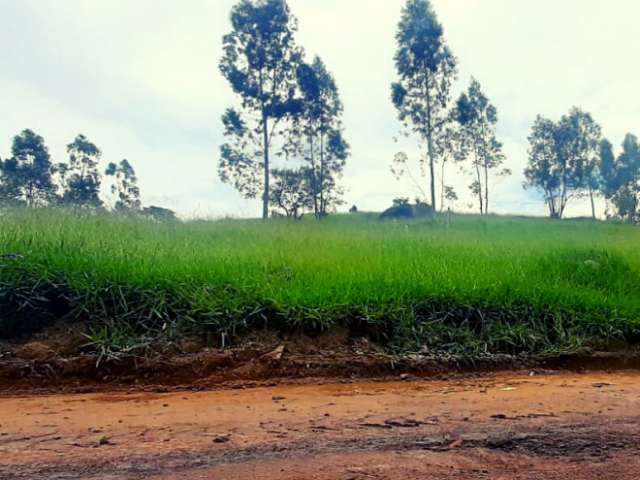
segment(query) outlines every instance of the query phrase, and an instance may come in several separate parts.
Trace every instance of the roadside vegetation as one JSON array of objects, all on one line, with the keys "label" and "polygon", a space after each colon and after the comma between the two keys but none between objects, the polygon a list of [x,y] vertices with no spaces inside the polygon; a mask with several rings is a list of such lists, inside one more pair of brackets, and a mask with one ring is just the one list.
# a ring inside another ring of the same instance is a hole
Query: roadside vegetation
[{"label": "roadside vegetation", "polygon": [[207,339],[211,346],[228,346],[249,332],[264,331],[313,335],[339,326],[393,350],[476,356],[493,353],[534,353],[572,351],[586,347],[609,348],[637,341],[640,331],[640,231],[629,225],[582,220],[566,221],[511,217],[455,215],[450,221],[437,217],[425,220],[389,221],[367,213],[332,216],[323,221],[279,219],[266,223],[256,220],[195,221],[162,223],[143,218],[42,209],[17,209],[3,212],[0,221],[0,334],[6,338],[26,334],[60,321],[85,325],[93,349],[108,356],[158,342],[174,341],[194,335]]}]

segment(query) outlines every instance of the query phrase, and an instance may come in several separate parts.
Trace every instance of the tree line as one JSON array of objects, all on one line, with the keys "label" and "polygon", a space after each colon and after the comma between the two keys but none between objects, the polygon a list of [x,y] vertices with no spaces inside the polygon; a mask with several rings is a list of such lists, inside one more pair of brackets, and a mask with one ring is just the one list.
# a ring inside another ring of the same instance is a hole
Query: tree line
[{"label": "tree line", "polygon": [[[223,54],[218,68],[240,101],[221,115],[225,140],[220,149],[218,172],[221,181],[234,187],[244,198],[260,198],[263,218],[281,215],[297,219],[309,211],[319,220],[344,202],[340,180],[351,151],[341,122],[344,110],[335,78],[318,55],[308,62],[304,49],[296,42],[298,23],[285,0],[241,0],[230,10],[231,31],[223,37]],[[458,61],[445,40],[444,31],[430,0],[406,0],[397,28],[394,62],[397,77],[391,86],[390,99],[396,109],[403,136],[416,138],[422,152],[421,166],[427,180],[424,184],[412,174],[407,153],[397,152],[390,169],[397,178],[409,178],[423,195],[415,203],[432,211],[443,210],[458,200],[458,193],[447,183],[452,165],[470,178],[468,186],[480,214],[489,214],[495,178],[513,173],[505,165],[503,145],[497,138],[498,111],[474,77],[458,97],[452,94],[458,78]],[[589,113],[576,107],[556,121],[538,115],[529,134],[528,163],[524,172],[524,188],[540,192],[552,218],[562,218],[570,201],[589,198],[592,216],[596,217],[595,198],[605,199],[607,216],[640,223],[640,148],[637,137],[628,133],[617,157],[611,143],[602,136],[602,130]],[[29,129],[14,138],[11,157],[0,161],[0,201],[31,206],[63,204],[84,208],[104,208],[99,194],[102,174],[112,177],[112,192],[118,196],[113,210],[132,213],[141,209],[136,173],[127,159],[99,172],[100,150],[81,134],[67,148],[69,161],[53,165],[43,139]]]},{"label": "tree line", "polygon": [[308,62],[303,48],[296,44],[297,20],[292,14],[285,0],[242,0],[231,10],[232,31],[223,37],[223,56],[219,65],[220,71],[240,99],[239,107],[226,109],[222,119],[226,141],[220,148],[219,176],[223,182],[231,184],[246,198],[260,197],[262,201],[262,217],[266,219],[271,214],[300,218],[304,211],[311,211],[319,220],[341,202],[343,191],[338,182],[349,154],[349,146],[343,135],[342,117],[343,107],[335,80],[319,56]]},{"label": "tree line", "polygon": [[[296,219],[307,209],[320,218],[341,201],[343,190],[337,183],[349,156],[349,147],[344,138],[341,118],[343,110],[335,80],[319,57],[307,64],[303,49],[296,44],[297,23],[285,0],[242,0],[231,10],[232,31],[223,38],[224,50],[220,70],[240,99],[240,108],[229,108],[222,117],[227,140],[221,148],[219,171],[222,180],[233,185],[247,198],[261,197],[263,218],[279,212]],[[459,198],[456,191],[446,182],[448,165],[453,164],[470,177],[469,188],[480,214],[489,214],[493,177],[511,175],[505,164],[503,145],[497,138],[498,112],[475,77],[459,96],[453,98],[453,88],[458,78],[458,61],[444,38],[444,30],[429,0],[407,0],[398,23],[394,61],[398,79],[391,85],[391,100],[397,111],[403,135],[416,137],[424,153],[421,160],[428,182],[424,185],[412,175],[408,154],[400,152],[393,157],[392,174],[410,178],[423,194],[417,205],[429,202],[432,211],[441,210]],[[639,219],[640,173],[637,138],[628,134],[619,157],[615,158],[610,143],[602,138],[601,129],[585,111],[575,108],[556,123],[542,117],[536,119],[529,140],[529,162],[524,173],[524,187],[540,190],[552,218],[561,218],[570,199],[589,198],[594,219],[596,196],[604,197],[607,203],[607,215],[635,222]],[[285,160],[274,168],[274,160]]]},{"label": "tree line", "polygon": [[588,198],[590,202],[592,217],[596,219],[595,198],[600,196],[606,200],[606,216],[638,224],[640,220],[640,146],[636,135],[626,134],[619,156],[615,156],[613,146],[602,134],[602,130],[589,113],[575,107],[556,121],[540,116],[536,118],[529,138],[528,165],[525,171],[525,188],[534,188],[541,191],[551,218],[562,218],[570,199]]},{"label": "tree line", "polygon": [[96,211],[107,209],[106,203],[101,197],[101,188],[104,175],[110,179],[109,189],[115,197],[115,202],[109,208],[115,212],[123,214],[144,214],[159,220],[176,218],[170,210],[152,206],[143,208],[141,203],[137,177],[134,168],[128,160],[124,159],[117,163],[110,162],[104,171],[100,171],[101,150],[84,135],[80,134],[66,146],[68,157],[65,161],[54,164],[43,137],[27,128],[13,138],[10,157],[4,159],[0,158],[0,204],[8,206],[41,207],[64,206],[80,209]]}]

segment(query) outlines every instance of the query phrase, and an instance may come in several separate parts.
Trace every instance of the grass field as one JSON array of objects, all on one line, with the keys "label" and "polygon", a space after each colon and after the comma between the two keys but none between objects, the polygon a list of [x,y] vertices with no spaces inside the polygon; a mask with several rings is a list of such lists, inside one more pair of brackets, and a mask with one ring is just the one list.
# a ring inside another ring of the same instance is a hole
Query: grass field
[{"label": "grass field", "polygon": [[300,222],[235,220],[158,224],[108,215],[78,216],[61,210],[7,211],[0,218],[0,335],[15,336],[62,318],[84,322],[91,327],[96,344],[118,349],[145,339],[170,339],[190,335],[204,335],[227,344],[250,330],[265,328],[274,331],[316,333],[338,325],[382,343],[392,349],[413,350],[426,346],[432,351],[469,355],[570,350],[593,344],[611,348],[620,342],[635,343],[640,336],[640,229],[631,226],[585,221],[556,221],[531,218],[454,216],[449,226],[442,219],[415,221],[381,221],[373,214],[337,215],[318,223],[308,218]]}]

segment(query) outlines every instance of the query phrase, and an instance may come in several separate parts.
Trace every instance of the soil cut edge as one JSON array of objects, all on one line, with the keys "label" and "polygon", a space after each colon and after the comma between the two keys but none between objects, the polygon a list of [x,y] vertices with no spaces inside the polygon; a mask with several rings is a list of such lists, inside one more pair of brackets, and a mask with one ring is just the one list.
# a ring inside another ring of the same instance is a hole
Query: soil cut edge
[{"label": "soil cut edge", "polygon": [[554,355],[524,356],[497,355],[476,359],[441,358],[417,355],[398,356],[381,353],[354,353],[327,350],[312,354],[288,353],[284,346],[269,351],[246,349],[215,350],[165,356],[159,355],[144,358],[130,357],[100,362],[98,356],[89,354],[76,356],[26,359],[12,355],[7,358],[0,357],[0,395],[21,393],[94,392],[107,390],[150,389],[158,391],[181,390],[208,390],[290,383],[351,381],[361,379],[445,379],[461,375],[471,376],[506,371],[514,372],[585,371],[640,370],[640,351],[596,352]]}]

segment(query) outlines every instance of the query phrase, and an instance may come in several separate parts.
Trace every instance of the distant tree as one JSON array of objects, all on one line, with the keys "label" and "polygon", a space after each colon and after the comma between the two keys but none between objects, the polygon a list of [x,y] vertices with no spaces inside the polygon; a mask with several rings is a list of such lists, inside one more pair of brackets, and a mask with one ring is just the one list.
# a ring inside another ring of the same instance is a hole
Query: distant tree
[{"label": "distant tree", "polygon": [[592,218],[596,218],[594,197],[598,190],[600,183],[599,171],[600,145],[602,138],[601,127],[597,124],[589,113],[575,107],[568,114],[563,116],[558,125],[558,133],[560,137],[560,155],[566,159],[569,175],[569,184],[578,199],[588,195],[591,204]]},{"label": "distant tree", "polygon": [[301,63],[298,69],[298,82],[302,97],[302,109],[296,120],[293,128],[295,133],[302,140],[298,145],[303,157],[308,164],[309,184],[314,214],[318,220],[327,214],[330,207],[339,202],[343,191],[337,184],[337,178],[341,175],[349,154],[349,147],[343,136],[343,131],[341,119],[343,107],[334,78],[328,71],[320,58],[316,56],[312,64]]},{"label": "distant tree", "polygon": [[567,201],[566,175],[563,170],[567,168],[560,163],[558,156],[557,136],[557,130],[555,122],[538,115],[532,128],[532,132],[528,138],[529,144],[529,161],[524,173],[526,179],[524,188],[536,188],[542,191],[546,205],[552,218],[561,218]]},{"label": "distant tree", "polygon": [[42,137],[31,130],[27,129],[14,137],[11,151],[12,157],[0,162],[0,197],[8,204],[24,204],[30,207],[45,206],[56,199],[56,188],[52,179],[52,166],[50,155]]},{"label": "distant tree", "polygon": [[297,29],[297,21],[292,15],[285,0],[241,0],[231,11],[232,32],[223,37],[223,47],[224,53],[219,66],[222,74],[242,101],[241,109],[227,109],[222,119],[228,141],[221,146],[219,172],[222,181],[232,183],[246,198],[255,198],[261,190],[263,203],[262,216],[266,219],[269,213],[271,152],[273,139],[279,134],[278,125],[300,109],[300,102],[296,98],[296,72],[303,52],[295,45],[294,34]]},{"label": "distant tree", "polygon": [[[588,194],[592,197],[599,182],[598,166],[600,153],[601,130],[589,114],[577,108],[573,108],[568,115],[564,115],[557,124],[538,115],[529,138],[529,162],[525,172],[525,188],[532,187],[541,190],[552,218],[561,218],[570,199]],[[595,210],[592,201],[592,212],[595,217]]]},{"label": "distant tree", "polygon": [[17,205],[24,202],[23,201],[19,185],[19,175],[17,160],[11,158],[3,160],[0,159],[0,204],[7,205]]},{"label": "distant tree", "polygon": [[142,213],[151,220],[160,223],[170,223],[177,222],[178,218],[175,213],[171,210],[163,207],[155,206],[151,206],[147,207],[144,207]]},{"label": "distant tree", "polygon": [[426,143],[430,181],[429,186],[431,206],[436,209],[435,165],[438,159],[437,144],[441,135],[446,133],[445,127],[450,122],[449,107],[451,86],[457,75],[456,66],[457,62],[444,40],[442,27],[429,0],[407,0],[396,34],[397,46],[395,57],[395,64],[399,78],[398,82],[392,84],[392,100],[398,112],[399,118],[406,129],[414,132],[422,142]]},{"label": "distant tree", "polygon": [[608,198],[615,208],[615,216],[630,223],[636,223],[640,222],[640,145],[636,136],[631,134],[627,134],[623,142],[623,148],[621,153],[618,157],[613,170],[607,170],[607,183],[605,194]]},{"label": "distant tree", "polygon": [[99,196],[101,181],[101,177],[98,167],[101,156],[101,151],[83,135],[79,134],[73,142],[67,145],[67,151],[69,155],[69,163],[57,166],[58,173],[63,172],[64,184],[63,202],[80,208],[97,208],[102,206],[102,202]]},{"label": "distant tree", "polygon": [[299,169],[272,169],[273,183],[270,195],[272,204],[278,208],[289,218],[298,219],[302,218],[305,209],[313,207],[313,200],[312,191],[308,185],[311,179],[311,173],[309,169],[303,168]]},{"label": "distant tree", "polygon": [[616,161],[613,150],[613,146],[608,139],[604,139],[600,142],[599,149],[599,166],[600,178],[599,193],[604,197],[606,205],[605,213],[607,217],[612,217],[614,206],[612,205],[611,200],[617,188],[617,178]]},{"label": "distant tree", "polygon": [[140,190],[137,184],[138,180],[134,170],[128,160],[124,159],[118,164],[114,163],[109,163],[104,175],[114,177],[114,182],[111,186],[112,193],[117,195],[118,199],[115,204],[114,208],[116,212],[125,213],[139,211],[141,207],[140,194]]},{"label": "distant tree", "polygon": [[[497,111],[483,92],[478,81],[473,76],[467,92],[461,94],[456,104],[456,116],[460,126],[461,142],[465,145],[464,152],[470,152],[470,156],[474,180],[470,187],[473,193],[478,199],[480,214],[489,214],[489,175],[490,171],[497,169],[504,163],[504,157],[502,150],[502,144],[496,139]],[[501,175],[507,175],[511,173],[508,169],[503,169],[497,172]]]}]

